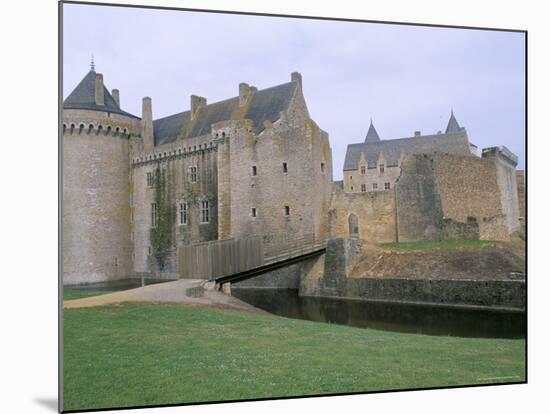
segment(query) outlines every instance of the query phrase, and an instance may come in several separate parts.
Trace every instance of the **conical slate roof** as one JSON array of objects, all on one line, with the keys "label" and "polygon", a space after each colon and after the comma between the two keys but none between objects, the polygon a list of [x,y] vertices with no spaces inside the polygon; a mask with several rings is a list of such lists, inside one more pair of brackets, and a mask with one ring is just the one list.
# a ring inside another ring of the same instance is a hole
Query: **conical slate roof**
[{"label": "conical slate roof", "polygon": [[92,68],[66,99],[63,104],[63,109],[77,109],[94,110],[106,112],[116,113],[136,118],[136,116],[122,110],[116,102],[105,86],[104,87],[104,105],[97,105],[95,102],[95,84],[96,72]]},{"label": "conical slate roof", "polygon": [[451,114],[445,133],[461,132],[461,128],[458,123],[454,115],[453,111],[451,111]]},{"label": "conical slate roof", "polygon": [[371,122],[364,142],[367,143],[377,142],[380,141],[380,138],[373,124],[372,120],[371,118]]}]

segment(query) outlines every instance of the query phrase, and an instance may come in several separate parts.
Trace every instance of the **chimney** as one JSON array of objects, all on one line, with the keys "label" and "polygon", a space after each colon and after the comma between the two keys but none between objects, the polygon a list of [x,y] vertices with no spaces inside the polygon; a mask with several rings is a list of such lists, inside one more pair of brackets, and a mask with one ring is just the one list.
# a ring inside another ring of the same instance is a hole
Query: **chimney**
[{"label": "chimney", "polygon": [[114,89],[111,92],[111,96],[112,94],[113,98],[120,109],[120,98],[119,91],[118,89]]},{"label": "chimney", "polygon": [[302,88],[302,75],[298,72],[292,72],[291,75],[291,81],[296,82],[299,84],[300,88]]},{"label": "chimney", "polygon": [[104,92],[103,79],[103,75],[101,74],[96,74],[95,83],[95,104],[103,106],[104,104]]},{"label": "chimney", "polygon": [[239,84],[239,106],[242,106],[246,104],[249,96],[252,93],[251,88],[248,84],[243,82]]},{"label": "chimney", "polygon": [[152,106],[151,97],[144,97],[142,105],[141,133],[142,136],[144,148],[145,151],[150,151],[154,148],[153,133]]},{"label": "chimney", "polygon": [[206,106],[207,102],[206,98],[195,95],[191,95],[191,118],[193,121],[196,117],[198,110],[202,107]]},{"label": "chimney", "polygon": [[416,137],[421,136],[421,131],[414,131],[414,136]]}]

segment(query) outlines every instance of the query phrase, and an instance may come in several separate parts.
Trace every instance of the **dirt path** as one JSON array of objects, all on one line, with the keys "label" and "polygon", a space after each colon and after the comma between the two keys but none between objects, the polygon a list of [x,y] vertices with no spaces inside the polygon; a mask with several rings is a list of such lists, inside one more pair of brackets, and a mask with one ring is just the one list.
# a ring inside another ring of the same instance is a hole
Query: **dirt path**
[{"label": "dirt path", "polygon": [[264,313],[265,312],[231,296],[214,289],[210,289],[204,280],[186,279],[150,285],[133,289],[91,297],[64,301],[64,309],[102,306],[126,302],[141,303],[164,303],[206,306],[230,309],[244,310]]}]

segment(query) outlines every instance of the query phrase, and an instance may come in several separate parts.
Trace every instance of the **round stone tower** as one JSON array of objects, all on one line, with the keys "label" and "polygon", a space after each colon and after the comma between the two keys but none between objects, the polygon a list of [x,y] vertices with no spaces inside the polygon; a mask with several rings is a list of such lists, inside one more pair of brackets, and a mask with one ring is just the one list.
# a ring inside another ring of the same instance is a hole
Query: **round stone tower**
[{"label": "round stone tower", "polygon": [[63,187],[62,213],[63,217],[62,241],[63,245],[63,285],[97,282],[124,278],[132,274],[132,247],[130,221],[131,202],[130,197],[130,174],[129,163],[130,137],[140,133],[140,118],[120,109],[120,99],[118,90],[108,91],[103,84],[103,75],[96,72],[92,61],[91,69],[64,102],[63,107],[62,169]]}]

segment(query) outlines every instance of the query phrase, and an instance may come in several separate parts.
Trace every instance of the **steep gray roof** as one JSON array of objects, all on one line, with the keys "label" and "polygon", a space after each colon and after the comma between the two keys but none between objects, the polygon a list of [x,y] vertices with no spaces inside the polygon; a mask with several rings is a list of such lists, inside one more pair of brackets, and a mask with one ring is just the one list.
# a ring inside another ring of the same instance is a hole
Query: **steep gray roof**
[{"label": "steep gray roof", "polygon": [[380,138],[373,124],[372,119],[365,139],[366,144],[367,143],[380,141]]},{"label": "steep gray roof", "polygon": [[439,134],[419,136],[374,142],[353,144],[348,145],[344,165],[344,171],[349,170],[356,170],[362,152],[366,158],[369,167],[376,167],[380,152],[382,152],[388,165],[397,165],[402,150],[406,154],[438,153],[462,155],[471,155],[468,139],[465,129],[463,128],[459,131],[446,134]]},{"label": "steep gray roof", "polygon": [[445,133],[459,132],[461,129],[456,119],[452,110],[451,109],[451,114]]},{"label": "steep gray roof", "polygon": [[186,111],[162,118],[153,121],[155,146],[172,142],[179,138],[189,138],[209,134],[211,130],[211,125],[217,122],[233,119],[250,119],[253,123],[256,133],[263,131],[264,127],[264,121],[268,120],[274,122],[278,119],[281,111],[287,110],[295,93],[298,83],[294,81],[254,92],[245,114],[239,114],[239,96],[207,105],[200,109],[195,120],[191,120],[190,111]]},{"label": "steep gray roof", "polygon": [[87,74],[65,100],[63,104],[63,109],[78,109],[93,110],[107,112],[116,113],[135,118],[139,118],[138,117],[122,110],[116,102],[105,86],[104,87],[104,104],[103,106],[95,104],[95,83],[96,73],[94,70],[90,70]]}]

